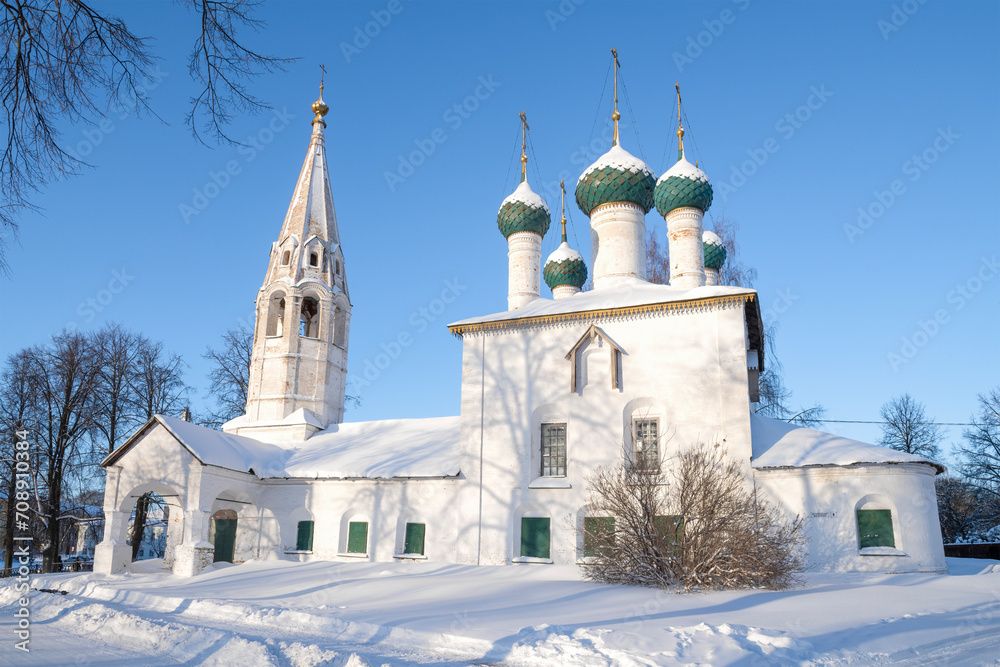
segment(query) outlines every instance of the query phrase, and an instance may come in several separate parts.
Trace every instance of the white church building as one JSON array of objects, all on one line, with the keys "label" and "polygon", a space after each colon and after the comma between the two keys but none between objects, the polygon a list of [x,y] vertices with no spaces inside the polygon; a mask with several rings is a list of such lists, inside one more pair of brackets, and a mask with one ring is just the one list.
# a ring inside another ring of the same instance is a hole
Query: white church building
[{"label": "white church building", "polygon": [[[343,422],[351,305],[324,146],[326,105],[318,99],[307,154],[256,300],[256,321],[246,414],[215,430],[158,414],[102,462],[106,473],[104,540],[96,548],[95,571],[120,572],[131,560],[126,535],[133,504],[145,492],[158,493],[169,506],[165,566],[187,577],[216,560],[239,562],[255,559],[368,561],[423,560],[484,565],[585,563],[588,548],[581,531],[588,517],[587,478],[600,466],[656,462],[667,465],[680,448],[703,443],[718,444],[745,466],[749,482],[790,515],[805,517],[810,567],[838,571],[946,571],[933,482],[944,467],[927,459],[755,415],[765,345],[758,295],[753,289],[719,285],[718,272],[726,256],[717,236],[702,229],[713,191],[707,175],[683,157],[683,129],[678,161],[660,177],[619,145],[617,108],[613,147],[579,177],[575,201],[591,221],[590,291],[581,291],[589,270],[582,257],[564,241],[543,265],[540,242],[550,228],[550,209],[528,184],[523,150],[521,182],[499,208],[498,225],[510,249],[508,310],[450,324],[462,347],[461,406],[457,416],[348,423]],[[645,281],[647,212],[665,219],[669,247],[670,285]],[[552,290],[552,299],[541,295],[542,278]]]}]

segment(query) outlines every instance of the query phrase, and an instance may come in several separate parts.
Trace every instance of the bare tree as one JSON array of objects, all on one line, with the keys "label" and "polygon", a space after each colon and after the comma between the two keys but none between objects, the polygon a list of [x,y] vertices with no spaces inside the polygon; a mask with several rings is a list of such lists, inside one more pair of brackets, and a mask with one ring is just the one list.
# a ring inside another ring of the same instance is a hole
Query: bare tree
[{"label": "bare tree", "polygon": [[202,85],[201,92],[192,98],[192,108],[185,120],[194,134],[202,143],[201,130],[210,133],[219,141],[227,143],[238,143],[226,134],[226,127],[238,112],[256,114],[271,107],[249,92],[246,83],[263,73],[281,70],[292,60],[258,53],[246,47],[235,38],[242,29],[248,28],[259,32],[266,24],[252,16],[254,11],[263,0],[186,0],[200,15],[201,31],[189,56],[189,70],[192,77]]},{"label": "bare tree", "polygon": [[938,444],[942,438],[941,427],[925,415],[925,407],[906,393],[882,405],[880,413],[884,422],[881,426],[882,432],[878,444],[896,450],[930,458],[936,457],[939,452]]},{"label": "bare tree", "polygon": [[[102,13],[81,0],[12,0],[3,2],[0,23],[4,52],[0,61],[0,97],[6,116],[6,142],[0,162],[0,186],[6,198],[0,209],[0,270],[6,270],[7,239],[17,232],[17,219],[25,209],[32,209],[31,196],[53,180],[77,173],[85,164],[62,145],[59,128],[67,123],[94,123],[110,109],[143,111],[150,109],[144,95],[145,82],[153,79],[154,58],[150,50],[151,39],[133,34],[120,18]],[[199,125],[209,130],[219,141],[235,143],[224,131],[236,112],[258,112],[267,106],[246,91],[246,82],[267,71],[282,68],[289,60],[260,54],[242,46],[238,38],[240,28],[260,29],[261,23],[252,16],[260,0],[186,0],[198,13],[201,27],[190,57],[190,73],[203,88],[193,99],[187,122],[200,141]]]},{"label": "bare tree", "polygon": [[698,446],[681,451],[667,466],[630,466],[623,463],[611,468],[600,468],[588,479],[589,511],[583,528],[584,550],[589,559],[583,572],[588,579],[610,583],[641,585],[684,590],[722,588],[786,588],[797,583],[797,575],[804,567],[803,554],[804,538],[801,518],[789,519],[773,504],[759,496],[740,463],[727,457],[719,447]]},{"label": "bare tree", "polygon": [[166,414],[179,413],[183,407],[188,388],[183,381],[184,362],[179,355],[165,353],[161,342],[143,338],[137,350],[134,373],[131,378],[132,395],[137,413],[141,422],[147,421],[157,414]]},{"label": "bare tree", "polygon": [[661,243],[655,228],[647,234],[646,278],[649,283],[665,285],[669,283],[670,272],[669,257],[669,247],[667,243]]},{"label": "bare tree", "polygon": [[31,359],[31,379],[36,382],[40,406],[38,436],[39,462],[43,469],[46,496],[43,520],[46,528],[46,541],[43,547],[43,571],[52,572],[57,562],[64,486],[79,461],[81,446],[88,432],[92,431],[95,411],[94,395],[99,381],[100,361],[96,352],[86,336],[77,332],[64,332],[54,337],[50,345],[33,348],[28,352]]},{"label": "bare tree", "polygon": [[250,363],[252,358],[254,332],[251,328],[241,323],[223,334],[221,348],[208,347],[203,357],[211,362],[212,366],[209,375],[211,385],[210,394],[215,400],[216,408],[203,423],[218,428],[224,423],[245,413],[248,393]]},{"label": "bare tree", "polygon": [[7,502],[6,515],[4,519],[4,569],[9,571],[13,564],[14,549],[16,492],[30,490],[26,488],[18,488],[16,474],[15,445],[20,439],[18,432],[28,431],[30,440],[35,430],[34,411],[37,404],[36,386],[31,380],[31,359],[23,349],[7,358],[0,380],[0,440],[3,444],[3,450],[0,454],[0,478]]},{"label": "bare tree", "polygon": [[943,540],[947,543],[958,541],[971,542],[980,540],[982,536],[1000,523],[1000,499],[979,486],[963,479],[945,475],[937,477],[935,484],[939,517]]},{"label": "bare tree", "polygon": [[964,444],[957,450],[963,462],[963,471],[967,479],[1000,500],[1000,387],[991,389],[988,393],[979,395],[979,412],[970,420],[975,424],[963,432]]},{"label": "bare tree", "polygon": [[95,404],[94,427],[97,435],[103,443],[102,450],[106,453],[113,452],[139,423],[132,387],[139,350],[144,340],[142,336],[126,329],[118,324],[110,324],[93,335],[93,342],[100,361],[97,386],[94,396]]}]

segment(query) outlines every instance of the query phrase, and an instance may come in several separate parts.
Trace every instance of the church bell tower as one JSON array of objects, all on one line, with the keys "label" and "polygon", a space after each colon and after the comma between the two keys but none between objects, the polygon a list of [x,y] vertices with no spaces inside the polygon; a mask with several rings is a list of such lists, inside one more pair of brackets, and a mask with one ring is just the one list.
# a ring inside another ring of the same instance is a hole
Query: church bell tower
[{"label": "church bell tower", "polygon": [[321,82],[319,99],[314,103],[311,140],[278,240],[272,244],[267,272],[256,299],[256,318],[246,414],[224,425],[225,431],[276,443],[299,441],[326,427],[343,421],[351,308],[324,144],[325,116],[330,108],[323,102]]}]

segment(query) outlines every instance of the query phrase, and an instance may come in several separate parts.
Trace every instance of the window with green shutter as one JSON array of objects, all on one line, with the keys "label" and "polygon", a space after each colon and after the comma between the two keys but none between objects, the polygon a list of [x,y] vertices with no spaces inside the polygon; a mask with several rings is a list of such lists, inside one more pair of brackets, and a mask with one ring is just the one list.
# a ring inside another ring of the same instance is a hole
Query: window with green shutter
[{"label": "window with green shutter", "polygon": [[876,509],[872,510],[857,510],[857,518],[860,548],[875,547],[895,547],[891,510],[885,509]]},{"label": "window with green shutter", "polygon": [[679,515],[659,515],[654,517],[654,529],[661,540],[669,550],[669,553],[676,553],[679,551],[683,535],[683,517]]},{"label": "window with green shutter", "polygon": [[521,522],[521,536],[520,557],[545,558],[550,558],[550,518],[530,517],[522,517]]},{"label": "window with green shutter", "polygon": [[299,551],[312,551],[314,521],[300,521],[298,524],[296,549]]},{"label": "window with green shutter", "polygon": [[405,528],[404,545],[403,553],[408,554],[417,554],[424,555],[424,550],[425,523],[407,523]]},{"label": "window with green shutter", "polygon": [[367,553],[367,540],[368,522],[349,522],[347,553],[358,553],[362,554]]},{"label": "window with green shutter", "polygon": [[613,542],[615,521],[613,517],[586,517],[584,520],[584,557],[594,557],[600,555],[602,551],[607,549]]}]

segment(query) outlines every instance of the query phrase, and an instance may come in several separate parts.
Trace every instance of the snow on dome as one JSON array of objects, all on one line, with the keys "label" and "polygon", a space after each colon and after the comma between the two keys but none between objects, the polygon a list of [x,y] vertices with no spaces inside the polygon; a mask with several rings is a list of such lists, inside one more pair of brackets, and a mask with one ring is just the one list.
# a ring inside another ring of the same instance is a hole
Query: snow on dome
[{"label": "snow on dome", "polygon": [[722,268],[727,256],[727,252],[721,238],[713,232],[706,230],[703,233],[703,245],[704,265],[706,268],[718,270]]},{"label": "snow on dome", "polygon": [[713,190],[710,180],[703,171],[682,157],[681,159],[660,177],[655,186],[655,201],[658,212],[664,216],[672,210],[683,207],[695,207],[707,212],[712,202],[713,196]]},{"label": "snow on dome", "polygon": [[540,195],[534,192],[526,180],[524,180],[518,186],[515,191],[503,200],[500,209],[509,202],[521,202],[529,206],[542,209],[546,212],[549,212],[547,205]]},{"label": "snow on dome", "polygon": [[587,278],[587,268],[583,258],[580,253],[570,247],[564,240],[560,245],[549,257],[545,263],[543,271],[543,276],[547,285],[552,289],[561,285],[571,285],[575,287],[582,287]]},{"label": "snow on dome", "polygon": [[585,170],[578,180],[576,191],[576,201],[581,210],[589,216],[592,210],[602,204],[612,202],[632,202],[640,206],[647,212],[653,207],[653,189],[655,185],[655,175],[645,162],[629,153],[619,145],[615,145]]},{"label": "snow on dome", "polygon": [[498,212],[498,227],[505,238],[516,232],[525,231],[535,232],[542,236],[547,232],[550,222],[550,215],[549,210],[544,200],[530,188],[528,183],[525,179],[518,186],[513,193],[503,200]]},{"label": "snow on dome", "polygon": [[583,256],[578,252],[570,247],[567,242],[563,241],[560,245],[549,257],[546,262],[547,265],[550,262],[560,262],[569,259],[575,259],[583,262]]}]

